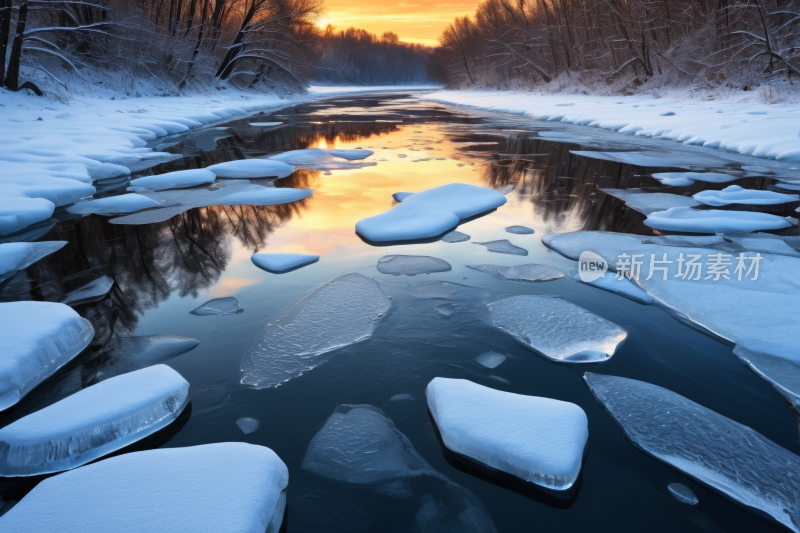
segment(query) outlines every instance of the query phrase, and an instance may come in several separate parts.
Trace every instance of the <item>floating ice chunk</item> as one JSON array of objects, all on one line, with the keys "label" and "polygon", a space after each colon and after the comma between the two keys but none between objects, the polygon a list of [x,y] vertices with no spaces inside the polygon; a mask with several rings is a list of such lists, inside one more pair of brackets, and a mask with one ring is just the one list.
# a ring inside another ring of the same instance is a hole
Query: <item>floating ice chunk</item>
[{"label": "floating ice chunk", "polygon": [[451,266],[448,262],[434,257],[426,256],[394,255],[389,255],[383,257],[378,260],[377,268],[380,273],[398,276],[402,275],[413,276],[419,274],[423,274],[441,272],[446,272],[452,270]]},{"label": "floating ice chunk", "polygon": [[487,368],[493,369],[501,364],[506,361],[507,357],[508,356],[491,351],[483,354],[477,357],[475,361]]},{"label": "floating ice chunk", "polygon": [[156,208],[165,206],[151,198],[135,193],[130,193],[121,195],[108,197],[100,199],[92,199],[79,202],[74,205],[67,208],[68,212],[74,214],[103,214],[107,215],[132,213],[146,209]]},{"label": "floating ice chunk", "polygon": [[674,498],[682,503],[690,505],[697,505],[699,500],[692,490],[688,487],[679,483],[672,483],[668,485],[668,490]]},{"label": "floating ice chunk", "polygon": [[701,204],[699,201],[690,197],[667,193],[651,193],[645,192],[640,189],[600,189],[601,191],[624,201],[627,206],[645,215],[675,207],[693,207]]},{"label": "floating ice chunk", "polygon": [[64,533],[84,533],[90,531],[113,531],[117,533],[172,533],[180,531],[259,532],[277,533],[277,529],[268,528],[275,516],[283,517],[284,490],[288,483],[288,468],[270,448],[242,443],[217,443],[183,448],[165,448],[124,454],[43,480],[11,510],[0,518],[0,529],[7,531],[58,531]]},{"label": "floating ice chunk", "polygon": [[166,334],[164,335],[157,335],[122,337],[117,342],[117,351],[124,359],[132,359],[141,366],[146,366],[162,362],[194,349],[200,343],[195,339]]},{"label": "floating ice chunk", "polygon": [[405,192],[397,192],[392,194],[392,196],[395,201],[400,202],[401,202],[410,196],[414,194],[415,193]]},{"label": "floating ice chunk", "polygon": [[248,417],[244,417],[237,420],[236,423],[241,430],[244,434],[249,434],[254,432],[260,427],[260,422],[256,419]]},{"label": "floating ice chunk", "polygon": [[456,312],[456,308],[453,304],[447,303],[436,307],[435,310],[443,316],[448,317],[452,316]]},{"label": "floating ice chunk", "polygon": [[507,240],[503,240],[499,240],[481,243],[477,242],[473,243],[473,244],[485,246],[489,252],[493,252],[498,253],[514,255],[527,256],[529,252],[523,248],[515,246]]},{"label": "floating ice chunk", "polygon": [[180,171],[171,172],[164,174],[148,176],[132,180],[130,183],[131,187],[153,190],[174,189],[192,187],[200,185],[207,185],[215,182],[216,176],[213,172],[207,169],[192,169]]},{"label": "floating ice chunk", "polygon": [[249,123],[250,126],[257,127],[268,127],[277,126],[283,124],[283,122],[252,122],[254,123]]},{"label": "floating ice chunk", "polygon": [[660,212],[650,214],[644,222],[646,226],[661,230],[676,231],[694,233],[747,232],[780,229],[790,227],[791,223],[782,217],[764,213],[739,211],[715,210],[696,210],[685,207],[676,207]]},{"label": "floating ice chunk", "polygon": [[667,172],[665,173],[654,173],[652,177],[665,185],[680,186],[688,186],[692,184],[696,181],[702,181],[712,183],[726,183],[740,178],[729,174],[709,172]]},{"label": "floating ice chunk", "polygon": [[505,231],[509,233],[523,235],[528,234],[532,234],[536,231],[525,226],[515,225],[510,226],[506,227]]},{"label": "floating ice chunk", "polygon": [[454,230],[444,235],[441,240],[447,243],[453,243],[469,241],[471,237],[468,235],[458,231]]},{"label": "floating ice chunk", "polygon": [[49,377],[83,350],[95,335],[90,322],[80,316],[68,306],[58,303],[25,301],[21,302],[0,303],[0,350],[2,357],[0,368],[0,410],[4,410],[15,404],[43,380]]},{"label": "floating ice chunk", "polygon": [[18,271],[22,270],[44,257],[51,254],[60,249],[68,243],[65,241],[45,241],[41,242],[25,242],[0,244],[0,282],[9,278]]},{"label": "floating ice chunk", "polygon": [[704,155],[683,153],[651,151],[631,152],[615,152],[583,151],[571,150],[570,153],[590,158],[611,161],[645,167],[670,167],[690,169],[697,166],[706,167],[721,167],[730,161],[711,155]]},{"label": "floating ice chunk", "polygon": [[215,315],[234,315],[244,312],[244,309],[239,306],[238,298],[232,296],[230,297],[226,297],[214,299],[207,302],[190,312],[190,314],[202,316]]},{"label": "floating ice chunk", "polygon": [[92,185],[68,178],[52,178],[44,176],[33,176],[29,178],[12,178],[0,175],[0,197],[26,197],[30,199],[37,198],[49,200],[57,207],[67,205],[94,194],[97,190]]},{"label": "floating ice chunk", "polygon": [[552,281],[565,277],[565,273],[560,269],[551,266],[535,264],[527,264],[504,267],[497,265],[466,265],[468,268],[482,272],[498,279],[517,282],[526,282],[530,283]]},{"label": "floating ice chunk", "polygon": [[555,362],[570,363],[583,363],[604,362],[611,358],[627,336],[627,332],[615,324],[570,302],[553,296],[535,295],[522,295],[508,298],[489,304],[490,324],[510,335],[523,346]]},{"label": "floating ice chunk", "polygon": [[278,273],[284,272],[302,267],[319,261],[319,255],[303,254],[275,253],[257,253],[252,255],[251,260],[257,266],[269,272]]},{"label": "floating ice chunk", "polygon": [[653,298],[627,278],[618,279],[615,274],[607,274],[590,282],[583,281],[577,273],[573,278],[574,280],[624,297],[642,304],[650,305],[654,302]]},{"label": "floating ice chunk", "polygon": [[101,300],[109,293],[114,284],[114,280],[108,276],[103,276],[94,280],[67,294],[61,303],[74,306]]},{"label": "floating ice chunk", "polygon": [[282,188],[260,187],[258,189],[236,192],[221,196],[219,205],[274,205],[293,202],[307,197],[311,195],[313,191],[304,189]]},{"label": "floating ice chunk", "polygon": [[16,421],[0,430],[0,475],[8,477],[40,475],[71,469],[85,464],[135,442],[167,426],[177,418],[189,402],[189,383],[167,365],[156,365],[108,379],[85,389]]},{"label": "floating ice chunk", "polygon": [[378,281],[356,273],[350,273],[338,277],[323,285],[299,302],[281,318],[263,327],[253,347],[244,354],[241,365],[242,375],[241,382],[259,389],[275,387],[323,363],[331,357],[330,352],[369,338],[377,324],[377,320],[389,309],[391,302],[381,289]]},{"label": "floating ice chunk", "polygon": [[661,246],[680,247],[710,247],[722,244],[726,242],[722,235],[706,236],[698,236],[669,235],[665,236],[656,236],[647,238],[641,241],[644,244],[656,244]]},{"label": "floating ice chunk", "polygon": [[289,151],[270,157],[270,160],[280,161],[300,168],[320,170],[332,170],[353,169],[377,165],[373,162],[352,162],[357,160],[361,160],[373,155],[374,151],[359,149],[325,149],[313,148]]},{"label": "floating ice chunk", "polygon": [[210,165],[207,169],[215,174],[219,178],[253,178],[276,177],[286,177],[294,171],[293,167],[283,162],[270,159],[245,159]]},{"label": "floating ice chunk", "polygon": [[723,206],[731,204],[764,205],[772,205],[799,201],[800,199],[797,195],[791,195],[783,194],[771,191],[755,190],[748,190],[736,185],[732,185],[725,188],[721,191],[702,191],[692,197],[704,204],[714,206]]},{"label": "floating ice chunk", "polygon": [[427,385],[426,394],[428,406],[440,432],[443,443],[451,451],[490,469],[506,473],[555,493],[563,493],[573,487],[580,473],[588,439],[588,422],[585,412],[577,405],[552,399],[504,392],[482,386],[466,380],[436,377]]},{"label": "floating ice chunk", "polygon": [[746,510],[755,512],[760,516],[768,517],[792,531],[800,531],[800,482],[795,475],[786,475],[800,470],[800,457],[784,449],[750,428],[723,416],[664,388],[633,379],[588,373],[583,376],[594,397],[598,400],[634,446],[718,492]]},{"label": "floating ice chunk", "polygon": [[414,399],[414,396],[410,394],[404,393],[400,393],[402,394],[397,394],[391,397],[389,400],[394,402],[401,401],[410,401]]},{"label": "floating ice chunk", "polygon": [[46,220],[51,217],[55,209],[55,205],[49,200],[42,198],[12,197],[6,197],[0,196],[0,234],[6,234],[16,232],[30,225]]},{"label": "floating ice chunk", "polygon": [[356,225],[356,231],[366,239],[375,242],[401,241],[432,238],[451,230],[462,220],[488,211],[506,203],[506,198],[500,192],[481,187],[457,183],[453,183],[416,193],[385,213],[360,220]]},{"label": "floating ice chunk", "polygon": [[800,414],[800,365],[796,362],[774,355],[755,352],[741,346],[736,346],[732,352],[757,375],[767,382],[789,402],[795,412]]}]

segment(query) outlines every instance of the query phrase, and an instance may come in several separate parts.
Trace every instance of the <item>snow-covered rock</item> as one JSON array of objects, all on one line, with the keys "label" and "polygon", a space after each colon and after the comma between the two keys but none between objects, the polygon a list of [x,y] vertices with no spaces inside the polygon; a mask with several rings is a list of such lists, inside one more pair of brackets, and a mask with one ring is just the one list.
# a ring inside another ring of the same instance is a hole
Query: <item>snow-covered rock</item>
[{"label": "snow-covered rock", "polygon": [[110,531],[118,533],[234,532],[277,533],[283,519],[288,473],[286,466],[273,451],[265,447],[242,443],[218,443],[182,448],[166,448],[123,454],[43,480],[13,508],[0,518],[0,529],[22,533],[48,531],[71,533]]},{"label": "snow-covered rock", "polygon": [[627,337],[627,332],[615,324],[570,302],[554,296],[538,295],[522,295],[506,298],[489,304],[490,324],[510,335],[523,346],[555,362],[566,363],[594,363],[608,361]]},{"label": "snow-covered rock", "polygon": [[278,273],[284,272],[302,267],[319,261],[319,255],[305,254],[277,253],[254,253],[251,258],[252,262],[260,268],[269,272]]},{"label": "snow-covered rock", "polygon": [[86,284],[75,290],[68,293],[61,303],[74,306],[97,301],[105,297],[109,292],[115,283],[113,279],[108,276],[103,276]]},{"label": "snow-covered rock", "polygon": [[14,273],[27,267],[42,258],[55,252],[68,243],[65,241],[44,241],[40,242],[32,242],[10,243],[0,244],[0,282],[10,278]]},{"label": "snow-covered rock", "polygon": [[585,281],[581,279],[578,273],[573,278],[574,280],[627,298],[642,304],[652,304],[654,299],[628,279],[624,278],[618,279],[615,274],[607,273],[605,275],[590,282]]},{"label": "snow-covered rock", "polygon": [[450,271],[452,268],[448,262],[438,258],[427,256],[395,255],[388,255],[379,259],[377,265],[377,269],[380,273],[398,276],[403,275],[412,276],[420,274],[424,274]]},{"label": "snow-covered rock", "polygon": [[244,417],[237,420],[236,424],[241,430],[245,434],[249,434],[254,432],[260,427],[260,422],[256,419],[248,417]]},{"label": "snow-covered rock", "polygon": [[506,197],[499,192],[491,189],[458,183],[453,183],[413,194],[385,213],[360,220],[356,225],[356,231],[369,241],[378,242],[404,241],[436,237],[454,228],[462,220],[488,211],[506,203]]},{"label": "snow-covered rock", "polygon": [[455,243],[469,241],[471,236],[461,232],[453,230],[447,233],[442,237],[441,241],[448,243]]},{"label": "snow-covered rock", "polygon": [[507,356],[505,355],[490,351],[480,355],[474,360],[481,365],[487,368],[493,369],[497,367],[501,364],[507,360]]},{"label": "snow-covered rock", "polygon": [[165,206],[151,198],[135,193],[131,193],[121,195],[108,197],[104,198],[87,200],[79,202],[67,208],[68,212],[74,214],[100,214],[109,215],[133,213],[141,210],[157,208]]},{"label": "snow-covered rock", "polygon": [[676,207],[663,211],[650,214],[644,222],[644,224],[655,229],[673,231],[695,233],[748,232],[780,229],[789,227],[793,224],[782,217],[764,213],[741,211],[713,210],[697,210],[686,207]]},{"label": "snow-covered rock", "polygon": [[487,251],[497,253],[514,255],[527,256],[529,252],[523,248],[513,245],[509,240],[503,239],[505,240],[499,240],[487,242],[474,242],[473,244],[485,246]]},{"label": "snow-covered rock", "polygon": [[699,501],[697,497],[691,489],[685,485],[678,483],[672,483],[668,485],[668,490],[674,498],[682,503],[690,505],[697,505]]},{"label": "snow-covered rock", "polygon": [[505,227],[505,231],[509,233],[522,235],[531,234],[535,233],[535,230],[524,226],[518,225],[511,225],[513,226]]},{"label": "snow-covered rock", "polygon": [[0,303],[0,410],[6,409],[15,404],[36,386],[76,356],[87,346],[94,336],[94,329],[89,321],[81,317],[68,306],[59,303],[26,301],[22,302]]},{"label": "snow-covered rock", "polygon": [[156,175],[148,176],[131,180],[130,185],[134,190],[143,189],[153,190],[174,189],[192,187],[200,185],[207,185],[215,182],[216,176],[213,172],[207,169],[191,169]]},{"label": "snow-covered rock", "polygon": [[171,368],[164,365],[156,365],[108,379],[84,389],[68,397],[20,419],[0,429],[0,476],[10,477],[41,475],[75,468],[129,445],[167,426],[177,418],[189,402],[189,383]]},{"label": "snow-covered rock", "polygon": [[565,274],[562,270],[552,266],[536,264],[527,264],[504,267],[497,265],[464,265],[468,268],[485,273],[497,279],[518,282],[526,282],[531,283],[551,281],[563,278]]},{"label": "snow-covered rock", "polygon": [[211,300],[191,311],[190,314],[202,316],[217,315],[234,315],[244,312],[244,309],[239,306],[238,298],[231,296]]},{"label": "snow-covered rock", "polygon": [[429,409],[440,432],[443,443],[450,450],[492,470],[503,472],[551,491],[562,493],[572,488],[579,476],[586,450],[588,437],[588,420],[583,410],[577,405],[552,399],[504,392],[479,385],[467,380],[436,377],[427,385],[426,394]]},{"label": "snow-covered rock", "polygon": [[328,171],[335,170],[353,169],[377,165],[372,162],[354,162],[371,156],[374,152],[370,150],[358,149],[327,149],[312,148],[289,151],[270,157],[271,160],[280,161],[299,168]]},{"label": "snow-covered rock", "polygon": [[640,189],[599,189],[603,192],[624,201],[627,206],[645,215],[649,215],[654,212],[663,211],[675,207],[693,207],[701,204],[699,201],[690,197],[667,193],[655,193],[645,192]]},{"label": "snow-covered rock", "polygon": [[294,168],[290,165],[280,161],[269,159],[245,159],[243,160],[230,161],[209,166],[207,170],[213,172],[217,178],[254,178],[277,177],[283,177],[287,176],[293,172]]},{"label": "snow-covered rock", "polygon": [[28,226],[46,220],[51,217],[55,209],[55,205],[50,200],[42,198],[12,197],[6,197],[0,196],[0,235],[4,234],[13,233],[23,229]]},{"label": "snow-covered rock", "polygon": [[736,185],[731,185],[719,191],[703,191],[693,195],[694,199],[704,204],[712,206],[723,206],[733,204],[762,205],[771,205],[794,202],[800,201],[800,197],[796,195],[790,195],[778,193],[773,191],[755,190],[748,190]]}]

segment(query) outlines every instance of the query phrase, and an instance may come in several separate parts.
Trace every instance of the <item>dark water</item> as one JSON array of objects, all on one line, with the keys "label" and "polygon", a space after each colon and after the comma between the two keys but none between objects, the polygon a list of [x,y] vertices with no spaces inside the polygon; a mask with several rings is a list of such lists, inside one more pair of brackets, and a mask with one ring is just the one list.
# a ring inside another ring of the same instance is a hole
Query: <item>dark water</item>
[{"label": "dark water", "polygon": [[[511,124],[496,118],[468,115],[401,95],[339,98],[266,112],[258,121],[283,121],[275,128],[251,128],[252,117],[154,142],[155,147],[183,156],[153,170],[158,173],[307,147],[368,148],[378,165],[355,170],[299,171],[274,185],[315,189],[315,195],[292,204],[267,207],[214,207],[194,209],[163,223],[135,226],[113,225],[101,216],[73,217],[65,213],[44,239],[68,239],[69,245],[18,274],[0,288],[0,300],[57,300],[89,280],[109,274],[116,282],[108,298],[77,308],[96,327],[95,341],[78,359],[1,416],[3,425],[101,380],[132,369],[116,352],[120,336],[171,334],[199,339],[200,346],[167,362],[191,383],[192,411],[182,422],[144,446],[176,447],[239,440],[272,448],[289,466],[287,531],[410,531],[425,495],[440,499],[441,480],[415,479],[410,497],[397,498],[327,480],[300,469],[309,442],[338,404],[368,404],[381,408],[432,467],[470,491],[485,505],[499,531],[771,531],[775,528],[632,447],[582,383],[583,371],[625,376],[658,384],[753,428],[795,453],[800,452],[797,418],[777,393],[743,366],[727,346],[680,323],[655,306],[645,306],[568,279],[538,284],[504,282],[466,268],[464,264],[547,264],[570,270],[575,263],[547,250],[540,238],[547,233],[597,229],[652,235],[642,216],[596,188],[661,187],[647,174],[669,168],[649,169],[572,155],[569,150],[615,147],[589,142],[556,142],[536,136],[537,123]],[[434,376],[468,379],[499,390],[575,402],[589,417],[589,449],[578,494],[569,505],[553,506],[542,498],[517,493],[454,466],[445,458],[427,412],[423,389]],[[277,388],[258,390],[241,385],[240,361],[263,325],[277,318],[312,290],[346,271],[376,278],[393,303],[371,338],[333,353],[328,361]],[[556,294],[625,327],[630,338],[609,362],[577,367],[549,363],[481,322],[486,302],[514,294]],[[457,228],[473,237],[470,242],[373,247],[353,233],[356,221],[391,208],[393,192],[415,192],[451,182],[471,183],[509,192],[506,206]],[[450,272],[410,277],[380,274],[374,265],[387,254],[430,255],[450,262]],[[321,254],[320,262],[284,275],[267,274],[250,263],[253,251]],[[457,311],[447,318],[434,310],[443,301],[415,297],[409,285],[442,280],[473,287],[453,303]],[[236,295],[246,312],[230,316],[194,316],[188,313],[208,299]],[[529,252],[527,257],[496,254],[472,243],[506,238]],[[669,496],[668,483],[686,483],[698,496],[701,504],[690,508]],[[507,361],[492,371],[473,361],[488,350],[510,355]],[[733,182],[749,188],[773,188],[773,178],[752,175]],[[17,500],[31,485],[0,483],[7,501]],[[234,422],[243,416],[259,419],[260,429],[244,436]],[[534,235],[511,235],[502,228],[519,223],[537,230]],[[729,184],[697,184],[678,193],[725,187]],[[411,395],[413,400],[390,401],[397,394]]]}]

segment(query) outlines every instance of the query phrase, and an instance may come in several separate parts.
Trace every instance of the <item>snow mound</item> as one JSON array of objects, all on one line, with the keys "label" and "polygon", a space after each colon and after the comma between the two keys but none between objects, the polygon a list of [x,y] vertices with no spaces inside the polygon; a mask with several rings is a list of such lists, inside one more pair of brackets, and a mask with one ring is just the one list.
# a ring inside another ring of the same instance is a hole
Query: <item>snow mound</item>
[{"label": "snow mound", "polygon": [[335,170],[354,169],[377,165],[372,162],[352,162],[361,160],[373,155],[374,151],[359,149],[326,149],[312,148],[289,151],[270,157],[270,160],[283,162],[300,168],[326,171]]},{"label": "snow mound", "polygon": [[51,375],[81,352],[93,338],[95,332],[90,322],[80,316],[68,306],[58,303],[25,301],[23,302],[0,303],[0,339],[2,339],[3,353],[2,364],[0,368],[0,410],[6,409],[15,404],[36,386]]},{"label": "snow mound", "polygon": [[10,511],[0,518],[0,529],[11,531],[56,531],[67,533],[110,531],[117,533],[168,533],[197,531],[256,532],[277,533],[284,512],[285,498],[284,491],[288,483],[288,468],[270,448],[242,443],[217,443],[183,448],[165,448],[124,454],[46,479],[39,484]]},{"label": "snow mound", "polygon": [[526,282],[531,283],[551,281],[565,277],[565,273],[561,270],[555,267],[544,265],[532,264],[505,267],[497,265],[464,265],[468,268],[488,274],[497,279],[518,282]]},{"label": "snow mound", "polygon": [[762,205],[773,205],[785,203],[796,202],[800,200],[797,195],[791,195],[783,194],[771,191],[755,190],[748,190],[736,185],[732,185],[725,188],[721,191],[703,191],[693,195],[693,198],[704,204],[712,206],[723,206],[733,204]]},{"label": "snow mound", "polygon": [[507,356],[505,355],[490,351],[479,356],[474,360],[481,365],[487,368],[493,369],[497,367],[501,364],[507,360]]},{"label": "snow mound", "polygon": [[299,302],[282,317],[263,327],[254,345],[244,354],[241,364],[242,375],[241,383],[260,389],[275,387],[322,364],[331,357],[330,352],[369,338],[376,326],[378,320],[389,308],[391,303],[376,280],[355,273],[350,273],[338,277],[323,285]]},{"label": "snow mound", "polygon": [[369,241],[378,242],[404,241],[436,237],[454,228],[461,220],[481,214],[505,204],[507,200],[500,192],[486,188],[458,183],[453,183],[417,193],[409,197],[385,213],[360,220],[356,225],[356,231]]},{"label": "snow mound", "polygon": [[377,268],[380,273],[398,276],[402,275],[413,276],[419,274],[423,274],[452,271],[452,267],[448,262],[434,257],[426,256],[394,255],[388,255],[378,259]]},{"label": "snow mound", "polygon": [[717,210],[696,210],[685,207],[676,207],[660,212],[654,213],[648,216],[644,224],[653,229],[694,233],[749,232],[780,229],[792,226],[785,218],[770,214],[754,212]]},{"label": "snow mound", "polygon": [[786,475],[800,470],[800,457],[784,449],[750,428],[717,413],[664,388],[633,379],[587,373],[583,376],[592,393],[634,446],[721,494],[746,510],[768,517],[792,531],[800,532],[800,482],[795,475]]},{"label": "snow mound", "polygon": [[23,229],[28,226],[46,220],[51,217],[55,209],[55,205],[50,200],[42,198],[10,197],[4,197],[0,196],[0,235],[5,234],[13,233]]},{"label": "snow mound", "polygon": [[481,242],[474,242],[473,244],[485,246],[487,251],[491,252],[514,255],[527,256],[529,252],[523,248],[515,246],[510,241],[503,239],[505,240],[501,240],[479,243]]},{"label": "snow mound", "polygon": [[447,243],[455,243],[469,241],[471,236],[455,230],[444,235],[441,240]]},{"label": "snow mound", "polygon": [[217,178],[254,178],[277,177],[286,177],[294,171],[293,167],[283,162],[270,159],[245,159],[210,165],[207,169],[215,174]]},{"label": "snow mound", "polygon": [[667,172],[665,173],[653,173],[652,177],[665,185],[678,186],[690,186],[696,181],[700,181],[712,183],[726,183],[740,178],[729,174],[709,172]]},{"label": "snow mound", "polygon": [[0,475],[8,477],[41,475],[71,469],[85,464],[135,442],[167,426],[177,418],[189,402],[189,383],[171,368],[164,365],[156,365],[108,379],[78,392],[45,408],[24,417],[0,429]]},{"label": "snow mound", "polygon": [[511,226],[507,227],[506,226],[505,231],[509,233],[522,235],[531,234],[535,233],[535,230],[524,226],[516,225]]},{"label": "snow mound", "polygon": [[414,194],[415,193],[407,192],[397,192],[392,194],[392,196],[395,201],[400,202],[401,202],[410,196]]},{"label": "snow mound", "polygon": [[699,201],[690,197],[667,193],[651,193],[645,192],[640,189],[599,189],[603,192],[624,201],[627,206],[645,215],[649,215],[654,212],[663,211],[675,207],[693,207],[701,204]]},{"label": "snow mound", "polygon": [[121,195],[108,197],[100,199],[92,199],[79,202],[74,205],[67,208],[68,213],[85,215],[94,214],[102,214],[107,215],[132,213],[143,210],[157,208],[165,206],[151,198],[135,193],[131,193]]},{"label": "snow mound", "polygon": [[124,359],[133,359],[138,365],[145,366],[155,364],[177,356],[193,349],[200,344],[196,339],[165,334],[157,335],[122,337],[117,340],[117,351]]},{"label": "snow mound", "polygon": [[156,190],[186,188],[201,185],[207,185],[215,182],[216,176],[213,172],[207,169],[191,169],[150,176],[131,180],[130,186],[135,189],[143,189]]},{"label": "snow mound", "polygon": [[251,259],[254,264],[260,268],[269,272],[278,273],[284,272],[302,267],[316,262],[320,259],[318,255],[304,254],[276,253],[257,253],[252,255]]},{"label": "snow mound", "polygon": [[17,271],[22,270],[44,257],[57,251],[68,243],[65,241],[45,241],[29,243],[31,242],[10,243],[0,244],[0,283],[14,275]]},{"label": "snow mound", "polygon": [[231,296],[211,300],[191,311],[190,314],[201,316],[218,315],[234,315],[244,312],[244,309],[239,306],[239,300],[235,297]]},{"label": "snow mound", "polygon": [[653,298],[627,278],[618,279],[616,275],[610,274],[605,275],[590,282],[583,281],[577,273],[573,278],[575,281],[619,295],[639,303],[648,305],[654,302]]},{"label": "snow mound", "polygon": [[674,498],[682,503],[690,505],[697,505],[699,501],[697,497],[689,487],[679,483],[672,483],[668,485],[668,490]]},{"label": "snow mound", "polygon": [[244,417],[237,420],[236,424],[241,430],[245,434],[249,434],[254,432],[260,427],[260,422],[256,419],[248,417]]},{"label": "snow mound", "polygon": [[489,468],[506,473],[549,490],[563,492],[573,487],[580,473],[588,438],[588,420],[583,410],[577,405],[552,399],[504,392],[479,385],[467,380],[436,377],[427,385],[426,394],[428,406],[440,432],[443,443],[450,450]]},{"label": "snow mound", "polygon": [[510,335],[523,346],[555,362],[566,363],[591,363],[607,361],[613,356],[616,350],[627,338],[627,332],[615,324],[570,302],[553,296],[535,295],[523,295],[508,298],[489,304],[490,324]]},{"label": "snow mound", "polygon": [[113,279],[108,276],[103,276],[90,282],[75,290],[68,293],[61,303],[74,306],[101,300],[108,294],[115,283]]}]

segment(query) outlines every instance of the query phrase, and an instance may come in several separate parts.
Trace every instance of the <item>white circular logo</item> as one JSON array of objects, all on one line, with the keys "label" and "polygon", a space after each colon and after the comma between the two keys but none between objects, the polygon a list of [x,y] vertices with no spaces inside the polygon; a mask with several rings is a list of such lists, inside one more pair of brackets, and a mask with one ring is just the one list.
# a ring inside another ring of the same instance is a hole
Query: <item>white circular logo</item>
[{"label": "white circular logo", "polygon": [[578,265],[578,273],[581,281],[589,283],[603,277],[608,269],[608,264],[602,257],[595,253],[590,251],[585,251],[580,254]]}]

